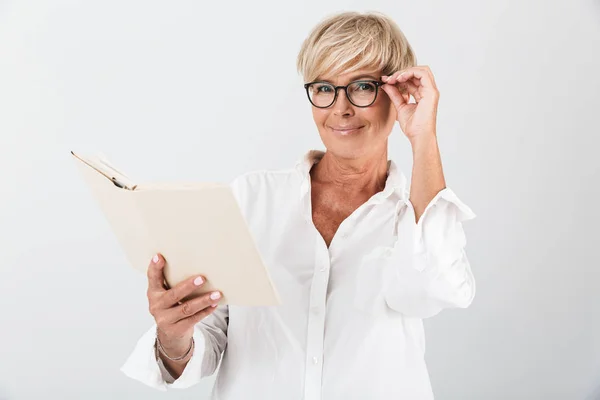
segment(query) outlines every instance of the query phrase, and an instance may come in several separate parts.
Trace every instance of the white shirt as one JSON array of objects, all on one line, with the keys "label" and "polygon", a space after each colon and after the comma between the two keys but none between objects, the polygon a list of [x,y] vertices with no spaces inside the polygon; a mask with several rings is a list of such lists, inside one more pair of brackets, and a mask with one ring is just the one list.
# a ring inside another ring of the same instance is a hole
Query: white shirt
[{"label": "white shirt", "polygon": [[475,294],[475,282],[465,251],[466,242],[462,222],[476,216],[449,188],[442,189],[430,203],[416,224],[405,177],[390,160],[386,186],[343,221],[328,248],[312,221],[309,170],[322,156],[323,152],[312,151],[292,170],[250,172],[234,180],[232,188],[282,300],[282,305],[267,307],[222,306],[195,327],[195,351],[182,375],[175,382],[154,355],[155,325],[142,337],[121,370],[127,375],[157,389],[189,387],[215,372],[223,355],[211,399],[225,400],[252,399],[271,400],[432,399],[433,395],[424,358],[425,346],[422,319],[433,316],[445,308],[470,306]]}]

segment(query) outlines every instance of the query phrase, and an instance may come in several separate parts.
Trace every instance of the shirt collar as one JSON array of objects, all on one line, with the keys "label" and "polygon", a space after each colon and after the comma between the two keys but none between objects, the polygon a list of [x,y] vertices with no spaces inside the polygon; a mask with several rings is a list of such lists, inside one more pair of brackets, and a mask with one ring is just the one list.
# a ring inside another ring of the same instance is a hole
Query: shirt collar
[{"label": "shirt collar", "polygon": [[[383,191],[375,195],[375,200],[383,201],[393,194],[397,195],[401,200],[405,200],[409,197],[407,186],[407,180],[403,173],[398,169],[394,161],[388,159],[388,175],[385,186]],[[302,179],[301,188],[301,194],[305,195],[308,191],[310,187],[310,171],[314,164],[315,164],[321,160],[325,153],[324,151],[318,150],[309,150],[296,165],[296,169],[299,173]]]}]

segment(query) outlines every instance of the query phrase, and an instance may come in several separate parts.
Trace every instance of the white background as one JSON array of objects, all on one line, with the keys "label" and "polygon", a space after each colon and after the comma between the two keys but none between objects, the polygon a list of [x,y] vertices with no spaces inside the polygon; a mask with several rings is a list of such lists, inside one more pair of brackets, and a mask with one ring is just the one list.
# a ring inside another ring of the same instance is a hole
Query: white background
[{"label": "white background", "polygon": [[[428,363],[437,400],[563,399],[568,400],[600,398],[600,210],[600,175],[598,114],[600,110],[600,3],[596,1],[380,1],[238,1],[234,2],[176,1],[4,1],[0,8],[0,398],[13,399],[206,399],[212,386],[212,378],[187,391],[157,392],[123,376],[118,370],[151,321],[145,297],[145,277],[131,268],[68,152],[101,153],[136,180],[205,180],[226,182],[247,170],[289,168],[310,148],[322,148],[294,62],[302,40],[322,17],[341,10],[381,10],[395,19],[415,49],[419,63],[431,66],[441,93],[438,133],[447,183],[479,216],[466,224],[468,251],[477,281],[477,298],[468,310],[449,310],[426,322]],[[409,178],[412,164],[409,142],[396,127],[389,152]]]}]

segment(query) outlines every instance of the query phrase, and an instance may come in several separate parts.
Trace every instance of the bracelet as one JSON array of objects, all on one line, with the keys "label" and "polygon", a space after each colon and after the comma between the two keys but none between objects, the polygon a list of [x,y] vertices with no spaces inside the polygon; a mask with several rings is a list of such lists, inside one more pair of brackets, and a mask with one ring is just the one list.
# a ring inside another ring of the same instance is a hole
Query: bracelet
[{"label": "bracelet", "polygon": [[160,352],[161,353],[168,359],[172,361],[180,361],[184,359],[189,355],[192,350],[194,346],[194,341],[193,337],[191,338],[190,345],[188,349],[185,353],[185,354],[179,357],[173,358],[168,355],[165,351],[159,339],[158,338],[158,334],[157,332],[156,339],[156,346]]}]

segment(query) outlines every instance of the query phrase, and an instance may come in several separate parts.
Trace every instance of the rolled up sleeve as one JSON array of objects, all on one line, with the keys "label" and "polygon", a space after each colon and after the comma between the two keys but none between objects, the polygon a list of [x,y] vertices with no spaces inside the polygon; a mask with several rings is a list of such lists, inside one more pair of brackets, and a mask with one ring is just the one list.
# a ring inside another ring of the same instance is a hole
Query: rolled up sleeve
[{"label": "rolled up sleeve", "polygon": [[394,247],[388,250],[385,259],[385,296],[387,304],[393,309],[412,317],[427,318],[435,315],[446,308],[466,308],[472,303],[476,288],[475,281],[465,249],[466,239],[462,222],[475,218],[473,211],[460,200],[451,189],[445,188],[437,194],[427,206],[419,221],[415,224],[415,211],[409,200],[404,202],[397,224],[398,235]]}]

